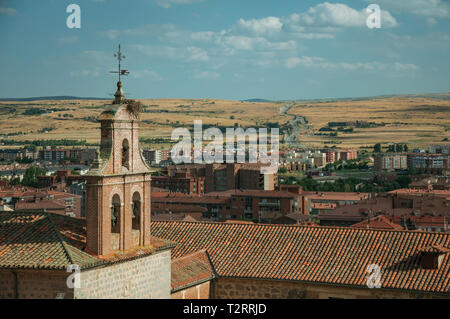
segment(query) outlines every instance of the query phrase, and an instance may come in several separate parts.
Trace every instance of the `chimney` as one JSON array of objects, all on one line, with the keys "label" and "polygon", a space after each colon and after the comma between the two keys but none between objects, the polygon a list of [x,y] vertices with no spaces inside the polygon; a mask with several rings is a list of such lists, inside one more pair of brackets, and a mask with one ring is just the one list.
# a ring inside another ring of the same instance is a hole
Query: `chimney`
[{"label": "chimney", "polygon": [[431,245],[433,246],[428,246],[423,248],[419,250],[421,254],[420,263],[421,267],[425,269],[439,269],[442,263],[442,261],[446,253],[450,252],[450,249],[443,247],[439,245]]}]

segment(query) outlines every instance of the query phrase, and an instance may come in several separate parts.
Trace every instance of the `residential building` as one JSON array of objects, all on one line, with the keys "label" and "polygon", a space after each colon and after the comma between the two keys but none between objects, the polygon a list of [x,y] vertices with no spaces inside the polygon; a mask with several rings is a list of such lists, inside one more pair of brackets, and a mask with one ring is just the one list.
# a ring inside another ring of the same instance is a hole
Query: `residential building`
[{"label": "residential building", "polygon": [[310,192],[304,191],[302,193],[304,204],[305,214],[307,213],[315,215],[325,212],[333,211],[336,207],[346,205],[351,205],[367,199],[371,198],[371,194],[367,193],[363,193],[355,192],[357,193],[347,192]]},{"label": "residential building", "polygon": [[56,191],[42,190],[26,187],[11,186],[11,187],[0,189],[0,199],[3,203],[8,205],[17,211],[30,212],[51,212],[62,215],[74,217],[82,217],[82,198],[80,196],[66,192]]},{"label": "residential building", "polygon": [[353,150],[341,150],[340,152],[339,150],[340,157],[339,155],[340,160],[346,161],[351,160],[357,159],[357,151]]},{"label": "residential building", "polygon": [[374,170],[379,172],[383,171],[387,171],[404,170],[408,169],[408,158],[406,154],[388,153],[384,153],[380,154],[376,154],[374,157]]},{"label": "residential building", "polygon": [[189,172],[180,172],[175,174],[175,176],[153,176],[152,179],[151,185],[155,187],[161,188],[167,190],[171,192],[180,192],[188,194],[203,194],[205,191],[205,177],[191,177]]},{"label": "residential building", "polygon": [[450,155],[450,145],[432,145],[430,146],[429,147],[429,153],[433,153],[442,154]]},{"label": "residential building", "polygon": [[408,162],[408,167],[415,170],[417,172],[424,172],[442,175],[450,175],[450,156],[445,154],[438,154],[416,153],[410,153],[407,158]]},{"label": "residential building", "polygon": [[[400,189],[394,191],[361,201],[357,203],[340,206],[328,211],[322,212],[318,216],[321,225],[330,226],[348,226],[362,221],[370,217],[374,217],[380,215],[393,218],[402,217],[406,220],[417,221],[423,225],[428,225],[427,222],[437,222],[420,218],[425,216],[450,218],[450,191],[440,190],[434,190],[432,191],[426,190]],[[391,219],[391,221],[406,226],[400,219]],[[409,225],[408,229],[420,229],[413,225]],[[421,227],[431,227],[435,230],[437,226],[430,225]],[[444,224],[444,220],[442,218],[439,223]]]},{"label": "residential building", "polygon": [[163,170],[163,174],[169,176],[174,176],[178,173],[188,173],[190,177],[196,178],[199,177],[203,177],[205,185],[205,193],[217,191],[222,191],[236,189],[248,189],[269,190],[273,190],[275,187],[277,179],[277,174],[265,174],[261,173],[261,167],[267,166],[270,164],[252,163],[228,163],[226,164],[193,164],[173,165],[168,167]]}]

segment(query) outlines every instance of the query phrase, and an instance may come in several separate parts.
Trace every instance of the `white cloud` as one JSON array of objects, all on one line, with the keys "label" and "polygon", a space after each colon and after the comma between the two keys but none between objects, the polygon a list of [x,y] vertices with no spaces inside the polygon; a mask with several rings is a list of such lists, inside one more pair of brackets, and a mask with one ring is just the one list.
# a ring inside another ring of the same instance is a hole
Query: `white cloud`
[{"label": "white cloud", "polygon": [[397,71],[414,70],[418,70],[421,69],[417,66],[413,64],[404,64],[397,62],[395,62],[394,65],[394,69]]},{"label": "white cloud", "polygon": [[168,58],[180,62],[205,62],[209,60],[209,57],[207,51],[201,48],[192,46],[188,47],[176,47],[168,45],[142,45],[138,44],[136,45],[129,45],[128,48],[138,51],[143,54],[153,57],[157,57]]},{"label": "white cloud", "polygon": [[204,50],[200,48],[196,47],[188,47],[187,49],[188,57],[188,61],[208,61],[209,59],[208,53]]},{"label": "white cloud", "polygon": [[301,66],[309,68],[318,68],[330,70],[343,70],[352,71],[356,70],[377,71],[386,71],[390,70],[401,71],[415,71],[420,69],[419,67],[413,64],[405,64],[398,62],[393,63],[371,62],[356,62],[352,63],[340,62],[331,62],[321,57],[301,56],[303,57],[293,57],[286,60],[284,64],[286,68],[294,68],[300,65]]},{"label": "white cloud", "polygon": [[[289,21],[295,25],[312,26],[324,26],[347,27],[366,27],[366,21],[369,13],[367,13],[365,8],[359,11],[350,7],[345,4],[336,3],[336,4],[325,2],[310,8],[304,13],[294,14],[289,17]],[[397,21],[395,19],[388,11],[382,10],[381,15],[381,19],[382,27],[394,27],[398,25]]]},{"label": "white cloud", "polygon": [[281,18],[275,17],[266,17],[268,18],[247,20],[241,19],[239,20],[238,25],[241,29],[250,31],[256,34],[268,34],[280,32],[283,26],[283,24],[280,19]]},{"label": "white cloud", "polygon": [[[450,2],[447,0],[377,0],[376,3],[378,3],[381,7],[385,7],[391,9],[396,12],[404,13],[406,12],[421,16],[439,18],[450,18]],[[373,0],[366,0],[366,2],[373,2]]]},{"label": "white cloud", "polygon": [[0,7],[0,14],[16,15],[17,13],[17,12],[14,8],[10,8]]},{"label": "white cloud", "polygon": [[246,51],[261,50],[272,50],[276,51],[293,50],[297,48],[296,42],[292,40],[279,42],[272,42],[263,37],[252,37],[237,35],[230,35],[226,36],[219,40],[222,45],[233,49]]},{"label": "white cloud", "polygon": [[195,41],[206,42],[211,42],[216,39],[217,39],[217,33],[215,32],[208,31],[205,31],[201,32],[193,32],[190,34],[190,38]]},{"label": "white cloud", "polygon": [[291,57],[293,58],[288,58],[285,62],[285,64],[284,64],[286,68],[290,69],[294,68],[301,62],[300,58],[296,57]]},{"label": "white cloud", "polygon": [[216,72],[208,71],[201,71],[203,72],[196,73],[193,77],[196,79],[216,79],[220,78],[220,74]]},{"label": "white cloud", "polygon": [[169,24],[158,25],[152,24],[148,24],[139,27],[121,30],[111,29],[104,31],[99,32],[99,35],[111,39],[115,39],[120,36],[124,36],[128,37],[130,36],[153,37],[164,37],[168,36],[172,32],[178,31],[175,25]]},{"label": "white cloud", "polygon": [[173,6],[174,5],[185,5],[202,2],[206,0],[156,0],[156,4],[159,6],[166,8],[169,8]]}]

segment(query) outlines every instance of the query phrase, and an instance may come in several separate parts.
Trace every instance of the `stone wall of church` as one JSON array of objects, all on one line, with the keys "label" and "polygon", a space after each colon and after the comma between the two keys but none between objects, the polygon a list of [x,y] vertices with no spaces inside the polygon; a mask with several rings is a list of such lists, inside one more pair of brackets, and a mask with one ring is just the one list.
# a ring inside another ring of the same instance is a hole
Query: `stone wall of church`
[{"label": "stone wall of church", "polygon": [[450,298],[442,295],[426,294],[380,289],[358,288],[354,288],[330,285],[314,284],[310,284],[294,282],[266,280],[223,278],[218,277],[214,280],[212,285],[213,291],[213,298],[218,299],[320,299],[376,299],[384,298],[393,299],[399,298],[403,299],[430,298]]},{"label": "stone wall of church", "polygon": [[146,257],[102,267],[87,270],[80,273],[81,287],[73,289],[67,288],[67,279],[72,274],[64,271],[46,270],[17,270],[17,284],[13,272],[6,270],[0,270],[0,299],[15,299],[16,293],[19,299],[69,299],[76,298],[80,299],[91,298],[125,298],[129,299],[170,298],[171,276],[171,264],[170,249]]},{"label": "stone wall of church", "polygon": [[13,272],[8,270],[0,270],[0,299],[15,299],[17,294],[18,299],[40,299],[73,298],[73,290],[68,289],[66,282],[68,277],[70,274],[64,271],[42,270],[16,270],[15,272],[18,277],[14,276]]},{"label": "stone wall of church", "polygon": [[87,299],[91,298],[102,299],[116,299],[120,298],[133,299],[147,299],[170,298],[171,276],[171,261],[170,250],[166,250],[149,256],[104,267],[96,268],[81,272],[81,288],[75,288],[74,297],[80,299]]}]

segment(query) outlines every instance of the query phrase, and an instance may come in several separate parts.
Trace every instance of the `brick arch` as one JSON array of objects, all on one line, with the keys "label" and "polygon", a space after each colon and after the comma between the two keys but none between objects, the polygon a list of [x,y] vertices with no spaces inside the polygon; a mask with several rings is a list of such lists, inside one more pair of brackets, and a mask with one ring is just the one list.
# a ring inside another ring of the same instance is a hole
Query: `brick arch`
[{"label": "brick arch", "polygon": [[134,194],[134,193],[138,192],[141,198],[142,201],[143,199],[143,193],[142,186],[140,185],[133,185],[131,188],[130,192],[131,196],[131,200],[132,198]]},{"label": "brick arch", "polygon": [[112,200],[114,195],[118,195],[120,197],[120,201],[122,205],[124,202],[123,190],[116,186],[115,186],[111,189],[110,194],[109,203],[112,203]]}]

